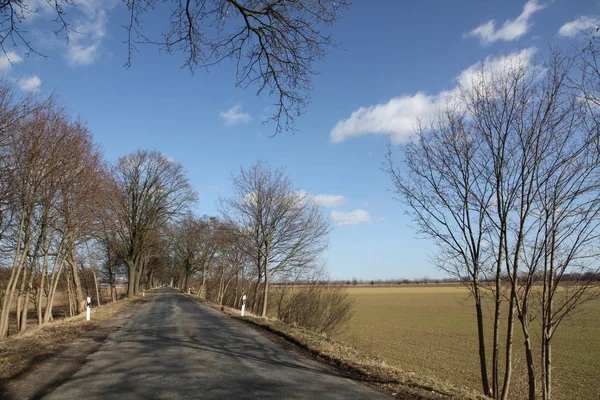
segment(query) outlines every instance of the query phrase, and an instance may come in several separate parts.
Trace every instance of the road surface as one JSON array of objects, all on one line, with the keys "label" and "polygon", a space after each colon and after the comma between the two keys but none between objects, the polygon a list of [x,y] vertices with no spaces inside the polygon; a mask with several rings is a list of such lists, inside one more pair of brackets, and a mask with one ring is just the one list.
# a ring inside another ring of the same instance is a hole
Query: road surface
[{"label": "road surface", "polygon": [[244,323],[232,319],[173,290],[163,288],[123,328],[109,336],[97,352],[89,356],[82,368],[44,398],[51,399],[105,399],[109,398],[130,399],[382,399],[387,397],[345,377],[330,368],[300,354],[285,344],[274,342]]}]

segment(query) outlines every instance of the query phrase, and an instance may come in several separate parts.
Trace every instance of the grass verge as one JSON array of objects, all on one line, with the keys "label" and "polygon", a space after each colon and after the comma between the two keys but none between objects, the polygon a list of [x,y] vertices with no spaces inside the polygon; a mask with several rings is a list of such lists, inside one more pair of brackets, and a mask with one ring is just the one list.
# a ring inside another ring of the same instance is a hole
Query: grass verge
[{"label": "grass verge", "polygon": [[153,294],[147,292],[145,297],[137,297],[130,299],[125,299],[97,307],[92,308],[92,319],[86,322],[85,313],[72,317],[58,320],[43,326],[30,329],[0,342],[0,383],[3,384],[24,376],[45,361],[59,354],[76,340],[93,331],[97,332],[93,339],[100,340],[110,333],[111,329],[98,329],[102,323],[129,309],[134,305],[147,302]]},{"label": "grass verge", "polygon": [[303,352],[333,367],[346,373],[352,378],[365,383],[400,399],[411,400],[428,400],[451,399],[479,400],[485,398],[475,393],[456,387],[451,384],[420,376],[412,372],[406,372],[394,366],[387,365],[384,361],[372,356],[368,356],[345,344],[327,337],[296,326],[289,325],[277,320],[258,317],[252,315],[241,317],[238,310],[228,308],[204,302],[203,303],[223,312],[233,318],[275,335],[298,348]]}]

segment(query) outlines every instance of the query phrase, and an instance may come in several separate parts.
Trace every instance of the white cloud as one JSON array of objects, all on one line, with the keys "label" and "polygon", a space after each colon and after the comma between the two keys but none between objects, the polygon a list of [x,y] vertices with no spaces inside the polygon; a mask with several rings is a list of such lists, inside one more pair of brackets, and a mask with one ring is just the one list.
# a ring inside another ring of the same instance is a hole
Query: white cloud
[{"label": "white cloud", "polygon": [[464,36],[479,37],[481,43],[485,45],[493,43],[499,40],[506,41],[511,41],[519,38],[528,32],[532,25],[529,20],[534,13],[547,7],[541,4],[536,0],[529,0],[524,6],[521,14],[515,19],[505,21],[501,27],[496,30],[496,20],[491,20],[479,26]]},{"label": "white cloud", "polygon": [[373,219],[369,212],[361,209],[356,209],[350,212],[332,211],[330,215],[331,220],[337,223],[338,226],[349,225],[355,225],[360,223],[364,223],[371,222]]},{"label": "white cloud", "polygon": [[337,207],[347,203],[348,199],[342,195],[320,194],[314,195],[308,191],[302,190],[298,190],[294,193],[301,199],[304,200],[309,201],[319,206],[324,207]]},{"label": "white cloud", "polygon": [[28,92],[32,92],[38,90],[41,86],[41,79],[36,75],[15,79],[11,74],[13,65],[23,61],[22,57],[11,51],[9,51],[4,54],[0,55],[0,77],[12,83],[16,83],[21,90]]},{"label": "white cloud", "polygon": [[34,75],[29,77],[23,78],[17,80],[17,83],[20,89],[27,92],[33,92],[38,90],[41,86],[41,80],[38,76]]},{"label": "white cloud", "polygon": [[68,62],[73,66],[89,65],[93,63],[100,57],[102,40],[106,35],[106,28],[108,21],[108,11],[118,3],[114,0],[103,1],[91,0],[77,0],[75,3],[80,14],[72,28],[75,31],[71,33],[66,56]]},{"label": "white cloud", "polygon": [[224,112],[219,112],[219,117],[223,120],[225,125],[228,126],[243,123],[250,122],[251,118],[250,114],[242,112],[242,108],[239,104]]},{"label": "white cloud", "polygon": [[594,16],[580,16],[580,17],[572,21],[566,23],[559,29],[559,33],[561,36],[572,37],[577,35],[591,30],[596,29],[600,26],[600,17]]},{"label": "white cloud", "polygon": [[19,55],[12,51],[8,51],[0,56],[0,74],[5,75],[9,73],[13,65],[22,61],[22,59]]},{"label": "white cloud", "polygon": [[338,121],[330,133],[330,140],[336,144],[348,139],[369,134],[378,134],[389,135],[393,144],[400,144],[410,142],[415,136],[415,129],[420,119],[425,123],[429,122],[437,110],[441,109],[448,104],[458,105],[459,86],[468,89],[480,83],[482,79],[486,79],[511,70],[523,68],[529,70],[536,48],[527,48],[520,51],[496,58],[490,56],[483,62],[484,68],[482,74],[481,63],[477,63],[469,67],[460,73],[455,80],[457,84],[453,89],[441,92],[435,95],[428,95],[422,92],[393,98],[387,102],[368,107],[362,107],[352,113],[348,119]]},{"label": "white cloud", "polygon": [[348,200],[342,195],[337,195],[317,194],[312,198],[313,202],[320,206],[325,207],[337,207],[347,203]]},{"label": "white cloud", "polygon": [[418,116],[427,115],[432,112],[435,101],[435,96],[429,96],[421,92],[414,95],[403,96],[391,99],[386,103],[368,107],[362,107],[352,113],[349,118],[338,122],[331,132],[330,137],[333,142],[337,143],[350,138],[361,136],[368,133],[381,134],[391,134],[394,141],[398,143],[408,142],[413,135]]}]

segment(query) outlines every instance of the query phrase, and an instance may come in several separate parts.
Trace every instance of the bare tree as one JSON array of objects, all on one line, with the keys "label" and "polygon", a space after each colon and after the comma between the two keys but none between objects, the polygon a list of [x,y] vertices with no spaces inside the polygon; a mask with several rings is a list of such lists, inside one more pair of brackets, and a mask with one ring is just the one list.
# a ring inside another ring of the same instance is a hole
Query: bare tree
[{"label": "bare tree", "polygon": [[285,270],[310,268],[326,246],[326,238],[330,228],[328,223],[324,218],[319,207],[293,188],[291,181],[282,170],[272,170],[264,163],[256,163],[247,170],[241,168],[240,175],[233,177],[234,194],[229,198],[220,200],[220,210],[226,223],[236,229],[236,234],[241,240],[242,247],[253,260],[257,271],[257,286],[263,278],[261,315],[266,317],[268,304],[269,283],[278,274]]},{"label": "bare tree", "polygon": [[133,297],[139,290],[139,284],[145,268],[157,255],[153,248],[158,238],[158,231],[169,221],[187,212],[189,207],[197,198],[186,177],[182,166],[157,152],[140,150],[120,159],[113,170],[116,194],[111,208],[113,225],[118,237],[120,256],[128,267],[129,279],[128,297]]},{"label": "bare tree", "polygon": [[[574,91],[568,83],[574,60],[554,52],[543,68],[533,68],[522,60],[513,60],[491,70],[484,64],[470,82],[464,82],[458,94],[432,125],[418,130],[418,141],[405,146],[402,169],[395,166],[390,153],[387,170],[402,201],[422,232],[436,242],[440,249],[440,266],[467,282],[472,291],[477,311],[480,361],[484,393],[503,400],[509,397],[513,366],[513,342],[515,326],[520,326],[523,336],[530,399],[536,399],[538,388],[532,329],[533,324],[538,323],[543,333],[541,351],[544,399],[551,394],[550,342],[557,326],[567,314],[598,293],[591,283],[596,273],[599,253],[596,244],[599,232],[598,203],[600,196],[598,180],[600,169],[597,147],[597,129],[578,91]],[[481,285],[481,277],[495,284],[490,287],[495,303],[493,317],[492,384],[488,383],[481,306],[481,293],[488,285]],[[504,295],[508,300],[504,353],[504,374],[499,371],[500,311]],[[589,278],[572,284],[561,284],[562,276],[574,272]],[[508,279],[508,286],[502,284],[502,278]]]},{"label": "bare tree", "polygon": [[[5,55],[7,55],[6,47],[17,46],[21,44],[25,46],[28,54],[32,53],[42,55],[31,44],[31,42],[27,35],[27,30],[23,28],[23,24],[34,14],[40,14],[39,7],[36,7],[34,2],[19,0],[5,0],[0,3],[0,48]],[[39,5],[43,7],[47,7],[53,11],[54,15],[54,21],[58,25],[53,34],[58,35],[62,33],[68,38],[69,34],[72,30],[69,24],[65,19],[66,7],[75,5],[75,0],[41,0]]]},{"label": "bare tree", "polygon": [[[128,23],[125,27],[125,39],[128,49],[127,67],[131,65],[133,54],[141,44],[152,44],[169,53],[183,53],[185,66],[192,71],[220,64],[225,60],[231,60],[237,67],[236,84],[244,88],[255,86],[258,94],[265,92],[274,99],[273,113],[270,119],[276,122],[275,132],[294,129],[294,121],[304,110],[308,102],[315,61],[321,60],[335,43],[323,30],[335,23],[344,9],[350,4],[351,0],[210,0],[163,1],[168,9],[160,8],[161,17],[166,17],[168,29],[158,38],[149,38],[144,31],[143,15],[153,12],[157,4],[156,0],[122,0],[128,11]],[[39,54],[31,44],[21,25],[37,11],[29,2],[18,0],[7,0],[0,3],[0,48],[6,53],[6,40],[13,44],[23,44],[31,52]],[[76,0],[43,0],[55,15],[56,34],[77,34],[68,23],[69,10],[78,5]]]},{"label": "bare tree", "polygon": [[[50,320],[54,295],[65,262],[71,266],[69,289],[73,297],[69,300],[74,305],[73,312],[82,311],[82,294],[75,254],[76,245],[84,240],[90,225],[98,214],[97,200],[102,197],[98,178],[102,172],[101,157],[91,140],[91,135],[82,124],[70,120],[65,111],[55,106],[49,101],[33,109],[22,118],[11,137],[7,160],[10,166],[6,170],[8,176],[6,197],[2,199],[9,205],[15,218],[10,226],[12,234],[2,239],[3,248],[12,256],[11,276],[5,290],[0,321],[0,336],[5,337],[8,331],[8,316],[16,296],[17,330],[26,330],[29,304],[33,302],[37,309],[38,323],[42,324]],[[42,317],[42,295],[46,296],[45,313]]]},{"label": "bare tree", "polygon": [[486,338],[484,328],[484,289],[481,282],[486,276],[484,269],[489,257],[485,252],[486,224],[486,209],[493,201],[493,189],[489,182],[481,179],[483,172],[481,149],[483,145],[481,139],[472,134],[464,113],[450,109],[440,115],[439,119],[426,129],[422,127],[418,129],[419,140],[403,147],[404,161],[402,170],[395,166],[391,150],[388,151],[386,171],[392,179],[396,192],[417,224],[420,233],[434,240],[440,250],[437,260],[441,269],[460,279],[472,293],[476,311],[480,368],[484,394],[493,394],[487,369],[486,348]]},{"label": "bare tree", "polygon": [[238,298],[240,293],[239,290],[240,276],[241,274],[243,279],[243,270],[251,261],[242,247],[238,237],[236,236],[234,227],[222,225],[219,230],[218,240],[218,248],[216,258],[216,269],[215,278],[218,283],[216,301],[219,305],[223,305],[225,296],[232,281],[235,276],[235,285],[233,297],[235,306],[235,302]]},{"label": "bare tree", "polygon": [[202,272],[202,283],[198,293],[202,297],[209,266],[216,252],[217,247],[216,232],[217,227],[214,218],[202,217],[204,218],[197,218],[190,214],[186,216],[172,226],[170,231],[171,239],[171,248],[173,252],[174,261],[181,271],[182,279],[178,282],[180,290],[187,290],[189,287],[189,281],[192,276],[198,272]]}]

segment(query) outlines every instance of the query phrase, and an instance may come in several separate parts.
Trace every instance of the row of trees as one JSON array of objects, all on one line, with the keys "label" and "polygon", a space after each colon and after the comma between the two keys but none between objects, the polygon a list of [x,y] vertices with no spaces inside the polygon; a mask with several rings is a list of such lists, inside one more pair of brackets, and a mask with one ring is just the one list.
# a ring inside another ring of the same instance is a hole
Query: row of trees
[{"label": "row of trees", "polygon": [[88,284],[90,271],[95,289],[95,298],[99,301],[96,270],[102,262],[112,279],[119,277],[118,266],[124,263],[128,268],[129,296],[135,295],[140,289],[141,277],[152,272],[150,264],[157,259],[156,248],[157,230],[171,219],[186,211],[195,198],[181,167],[155,152],[138,151],[121,159],[112,169],[103,160],[102,155],[84,124],[73,119],[50,98],[29,97],[18,100],[9,86],[0,86],[0,118],[2,125],[0,148],[0,186],[1,190],[0,233],[1,256],[5,267],[8,271],[2,296],[0,319],[0,338],[7,337],[12,313],[16,313],[15,322],[18,332],[26,329],[30,303],[34,302],[39,326],[53,319],[53,304],[58,287],[67,292],[71,315],[82,312],[85,306],[82,276]]},{"label": "row of trees", "polygon": [[76,312],[83,309],[83,296],[78,268],[77,246],[93,232],[94,218],[100,207],[101,197],[94,196],[97,190],[101,191],[107,181],[101,154],[93,143],[91,135],[81,122],[71,120],[65,111],[56,106],[52,98],[40,99],[30,97],[18,100],[8,86],[1,85],[0,90],[0,119],[2,123],[0,134],[0,185],[1,189],[0,232],[1,255],[3,262],[11,270],[2,297],[0,317],[0,338],[7,337],[10,311],[16,306],[16,328],[21,331],[26,330],[29,303],[35,299],[38,324],[47,323],[52,317],[52,305],[59,280],[63,275],[70,293],[77,303]]},{"label": "row of trees", "polygon": [[[483,393],[492,397],[504,399],[509,397],[513,367],[515,330],[520,328],[527,369],[529,398],[533,400],[541,393],[544,400],[552,397],[552,341],[565,317],[598,294],[600,219],[600,144],[598,134],[598,90],[600,83],[596,60],[597,51],[593,44],[584,53],[573,56],[552,52],[551,58],[541,66],[532,67],[527,60],[515,56],[500,66],[483,63],[470,81],[463,83],[437,117],[417,130],[418,140],[404,147],[402,164],[397,165],[390,151],[387,170],[403,203],[423,234],[433,239],[439,247],[439,266],[466,284],[471,291],[475,305]],[[487,347],[490,330],[492,349]]]},{"label": "row of trees", "polygon": [[12,323],[18,331],[25,331],[32,302],[41,326],[53,319],[53,307],[57,292],[65,292],[69,301],[69,315],[84,311],[86,295],[92,297],[100,304],[99,281],[109,287],[111,300],[117,300],[115,285],[120,281],[127,281],[127,296],[132,297],[145,288],[171,283],[186,291],[198,277],[197,289],[200,295],[220,304],[238,306],[242,293],[250,294],[249,308],[264,316],[268,313],[270,284],[274,279],[294,273],[299,279],[317,268],[319,255],[325,248],[329,225],[319,207],[293,188],[292,183],[282,170],[272,170],[266,164],[257,163],[233,178],[234,195],[220,201],[220,217],[197,217],[190,211],[197,198],[181,165],[157,152],[139,150],[118,160],[113,166],[106,165],[85,124],[73,119],[50,98],[29,97],[16,99],[10,87],[1,85],[0,100],[1,141],[0,176],[0,246],[4,275],[0,319],[0,338],[7,337]]},{"label": "row of trees", "polygon": [[274,170],[262,163],[257,163],[246,169],[242,168],[239,174],[233,177],[233,195],[219,200],[220,217],[199,217],[189,214],[155,231],[165,239],[156,243],[162,256],[161,282],[172,283],[183,290],[188,290],[194,286],[201,297],[208,298],[216,303],[237,306],[242,293],[249,294],[249,308],[259,315],[266,316],[269,308],[269,285],[273,280],[290,278],[291,274],[298,279],[309,279],[313,271],[319,267],[319,257],[325,248],[330,227],[319,207],[294,188],[291,181],[282,170]]}]

